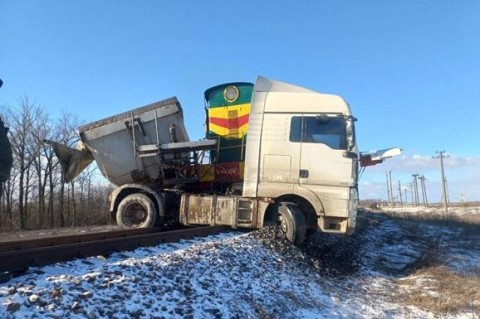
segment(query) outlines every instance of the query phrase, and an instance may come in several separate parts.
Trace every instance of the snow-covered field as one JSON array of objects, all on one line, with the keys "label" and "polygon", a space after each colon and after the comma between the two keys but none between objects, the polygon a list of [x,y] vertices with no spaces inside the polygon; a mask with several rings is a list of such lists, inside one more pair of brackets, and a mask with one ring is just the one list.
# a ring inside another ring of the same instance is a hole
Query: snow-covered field
[{"label": "snow-covered field", "polygon": [[[357,232],[352,236],[336,236],[320,234],[309,243],[297,249],[280,238],[277,229],[272,228],[250,233],[235,232],[115,254],[107,259],[100,257],[79,260],[31,269],[28,273],[0,285],[0,318],[341,318],[480,318],[480,225],[462,221],[441,221],[439,210],[411,209],[397,209],[386,213],[365,211],[359,213]],[[480,207],[457,212],[459,217],[480,216]]]}]

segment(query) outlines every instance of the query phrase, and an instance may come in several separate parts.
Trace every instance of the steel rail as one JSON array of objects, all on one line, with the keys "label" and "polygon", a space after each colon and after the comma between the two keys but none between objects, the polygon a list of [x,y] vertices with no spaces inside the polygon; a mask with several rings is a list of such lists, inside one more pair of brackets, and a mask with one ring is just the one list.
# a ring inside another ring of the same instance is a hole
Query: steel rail
[{"label": "steel rail", "polygon": [[14,239],[0,241],[0,252],[8,252],[27,249],[76,243],[98,240],[105,240],[111,238],[115,238],[159,232],[174,229],[168,228],[152,227],[154,228],[136,228],[132,229],[122,228],[94,232],[88,231],[84,233],[75,233],[68,235],[63,234],[59,235],[43,236],[39,236],[26,239]]},{"label": "steel rail", "polygon": [[194,227],[178,230],[159,232],[155,232],[147,231],[144,233],[129,235],[124,232],[119,232],[120,237],[110,236],[106,234],[114,232],[106,232],[91,234],[81,234],[93,237],[93,239],[78,242],[77,236],[72,236],[70,242],[66,241],[68,236],[63,236],[59,244],[55,244],[55,237],[46,242],[54,245],[47,246],[38,245],[37,247],[28,246],[33,244],[30,239],[28,245],[23,246],[20,245],[12,246],[13,250],[5,251],[0,251],[0,282],[24,272],[31,266],[42,266],[58,262],[93,256],[107,256],[114,252],[118,252],[132,250],[138,247],[143,247],[157,245],[163,243],[179,241],[181,239],[190,239],[196,237],[202,237],[217,234],[227,230],[226,226],[206,226],[202,227]]}]

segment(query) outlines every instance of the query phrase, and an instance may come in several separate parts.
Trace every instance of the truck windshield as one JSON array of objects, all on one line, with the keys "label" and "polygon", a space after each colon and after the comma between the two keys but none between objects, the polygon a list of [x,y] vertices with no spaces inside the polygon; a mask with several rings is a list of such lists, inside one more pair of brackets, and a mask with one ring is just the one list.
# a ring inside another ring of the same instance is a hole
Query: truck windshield
[{"label": "truck windshield", "polygon": [[346,125],[346,120],[342,117],[325,116],[321,117],[311,116],[296,116],[291,119],[290,141],[294,142],[315,143],[320,143],[325,144],[334,149],[343,150],[347,150]]}]

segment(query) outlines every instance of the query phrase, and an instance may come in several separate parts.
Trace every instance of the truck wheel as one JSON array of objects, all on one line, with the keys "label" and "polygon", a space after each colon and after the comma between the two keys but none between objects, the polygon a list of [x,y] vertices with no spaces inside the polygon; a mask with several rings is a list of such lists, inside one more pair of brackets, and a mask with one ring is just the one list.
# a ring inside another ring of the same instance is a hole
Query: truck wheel
[{"label": "truck wheel", "polygon": [[284,234],[287,239],[295,245],[299,245],[305,240],[306,230],[306,224],[305,217],[294,203],[286,202],[280,202],[277,207],[279,216],[278,217],[280,227]]},{"label": "truck wheel", "polygon": [[147,195],[139,193],[127,195],[121,202],[118,207],[116,215],[117,225],[128,228],[145,228],[154,226],[156,219],[156,213],[155,206],[151,199]]}]

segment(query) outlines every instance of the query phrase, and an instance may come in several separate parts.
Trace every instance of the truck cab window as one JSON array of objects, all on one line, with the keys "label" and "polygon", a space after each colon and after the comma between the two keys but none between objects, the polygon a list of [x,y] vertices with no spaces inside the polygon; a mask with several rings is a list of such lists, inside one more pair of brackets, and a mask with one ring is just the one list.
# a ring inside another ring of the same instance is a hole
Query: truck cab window
[{"label": "truck cab window", "polygon": [[323,117],[307,116],[303,117],[297,116],[292,118],[291,122],[290,139],[291,142],[318,143],[325,144],[334,149],[344,150],[347,149],[346,130],[346,122],[344,118],[340,117]]}]

